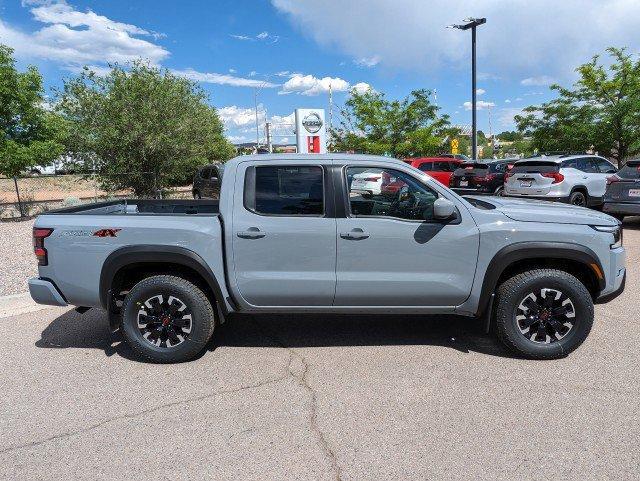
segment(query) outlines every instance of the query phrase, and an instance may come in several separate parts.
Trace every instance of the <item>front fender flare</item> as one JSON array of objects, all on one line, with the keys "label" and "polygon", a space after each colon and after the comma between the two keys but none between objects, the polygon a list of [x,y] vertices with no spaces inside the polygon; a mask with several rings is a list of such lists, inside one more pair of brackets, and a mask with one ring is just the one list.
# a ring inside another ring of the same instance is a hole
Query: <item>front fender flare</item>
[{"label": "front fender flare", "polygon": [[570,260],[580,262],[592,270],[598,280],[600,290],[605,288],[604,271],[597,255],[589,248],[578,244],[558,242],[519,242],[505,247],[498,251],[489,263],[483,281],[477,313],[478,317],[483,315],[488,307],[491,295],[497,287],[498,281],[505,270],[516,262],[528,259],[539,259]]}]

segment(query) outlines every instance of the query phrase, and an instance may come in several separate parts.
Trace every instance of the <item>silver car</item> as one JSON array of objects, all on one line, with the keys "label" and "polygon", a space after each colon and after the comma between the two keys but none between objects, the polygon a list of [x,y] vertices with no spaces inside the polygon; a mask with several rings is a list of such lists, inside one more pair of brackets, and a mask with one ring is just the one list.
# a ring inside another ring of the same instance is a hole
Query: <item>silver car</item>
[{"label": "silver car", "polygon": [[513,197],[522,197],[558,201],[586,207],[602,205],[606,187],[607,178],[617,171],[616,167],[606,159],[595,155],[561,155],[557,156],[544,156],[525,159],[516,162],[506,177],[504,191],[506,196]]}]

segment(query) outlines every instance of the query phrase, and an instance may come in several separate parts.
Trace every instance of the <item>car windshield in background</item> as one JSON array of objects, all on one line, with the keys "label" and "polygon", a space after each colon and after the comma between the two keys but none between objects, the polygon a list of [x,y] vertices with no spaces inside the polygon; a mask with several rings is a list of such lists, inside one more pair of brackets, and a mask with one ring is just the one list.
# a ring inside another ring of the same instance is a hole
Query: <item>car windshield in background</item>
[{"label": "car windshield in background", "polygon": [[617,176],[626,179],[640,179],[640,159],[636,160],[628,161],[625,166],[624,166],[617,172]]},{"label": "car windshield in background", "polygon": [[516,163],[511,170],[512,174],[533,173],[550,173],[559,171],[559,164],[554,162],[544,161],[530,161],[523,163]]}]

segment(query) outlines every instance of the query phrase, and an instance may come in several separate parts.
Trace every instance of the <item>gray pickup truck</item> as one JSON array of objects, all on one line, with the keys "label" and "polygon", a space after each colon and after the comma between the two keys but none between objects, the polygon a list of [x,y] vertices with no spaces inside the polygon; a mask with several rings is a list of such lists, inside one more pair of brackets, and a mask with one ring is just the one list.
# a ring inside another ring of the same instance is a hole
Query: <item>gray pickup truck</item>
[{"label": "gray pickup truck", "polygon": [[76,305],[80,311],[93,307],[106,309],[112,329],[119,329],[135,351],[154,362],[176,362],[191,359],[203,349],[217,326],[233,313],[283,312],[456,314],[483,319],[514,352],[528,358],[549,359],[567,355],[585,340],[593,324],[594,304],[609,301],[622,292],[626,279],[621,223],[606,214],[574,206],[518,199],[461,197],[422,172],[398,160],[374,156],[331,154],[323,155],[267,155],[238,157],[226,163],[219,200],[124,200],[64,209],[39,216],[34,226],[34,250],[39,262],[39,276],[28,281],[34,301],[57,306]]}]

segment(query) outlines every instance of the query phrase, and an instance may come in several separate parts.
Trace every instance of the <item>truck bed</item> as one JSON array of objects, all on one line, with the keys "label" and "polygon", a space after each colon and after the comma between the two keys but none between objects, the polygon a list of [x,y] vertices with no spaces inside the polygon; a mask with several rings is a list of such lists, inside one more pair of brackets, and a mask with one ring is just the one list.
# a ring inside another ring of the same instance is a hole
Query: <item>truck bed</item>
[{"label": "truck bed", "polygon": [[87,204],[58,209],[46,212],[46,215],[143,215],[215,215],[219,214],[219,200],[213,200],[167,199],[120,199],[118,200]]}]

